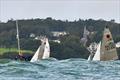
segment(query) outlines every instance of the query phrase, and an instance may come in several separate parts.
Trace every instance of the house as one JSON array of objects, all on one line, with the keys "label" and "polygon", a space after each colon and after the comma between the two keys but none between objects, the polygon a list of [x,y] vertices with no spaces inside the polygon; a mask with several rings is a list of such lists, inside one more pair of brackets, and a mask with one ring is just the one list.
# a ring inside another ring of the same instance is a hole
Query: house
[{"label": "house", "polygon": [[64,31],[52,31],[51,34],[52,32],[52,36],[57,37],[64,36],[68,34],[70,34]]}]

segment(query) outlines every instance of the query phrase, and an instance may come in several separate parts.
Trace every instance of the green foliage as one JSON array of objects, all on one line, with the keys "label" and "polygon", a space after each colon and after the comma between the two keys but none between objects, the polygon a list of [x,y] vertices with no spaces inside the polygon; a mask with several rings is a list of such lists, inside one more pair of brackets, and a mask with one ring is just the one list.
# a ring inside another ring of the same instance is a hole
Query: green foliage
[{"label": "green foliage", "polygon": [[[29,37],[30,34],[33,33],[38,36],[41,35],[45,35],[50,39],[52,38],[51,33],[51,31],[64,31],[69,32],[69,35],[65,36],[60,38],[61,42],[60,44],[52,42],[50,42],[51,50],[51,56],[60,59],[64,59],[68,58],[75,57],[87,58],[89,53],[86,49],[86,48],[81,45],[80,42],[80,38],[81,38],[83,34],[83,30],[85,26],[86,26],[89,31],[94,32],[95,30],[95,32],[94,36],[90,37],[89,35],[89,42],[88,44],[95,41],[98,42],[101,40],[102,36],[102,32],[107,23],[108,26],[109,24],[109,27],[113,35],[113,37],[115,41],[116,42],[120,41],[120,24],[113,22],[101,20],[92,20],[94,19],[82,20],[80,19],[77,21],[70,22],[66,20],[66,21],[57,20],[53,19],[50,17],[49,17],[45,19],[34,19],[22,20],[18,20],[19,29],[20,33],[20,39],[21,49],[28,50],[36,51],[39,45],[40,45],[40,41],[37,41]],[[16,31],[16,27],[15,22],[14,20],[10,20],[6,23],[0,23],[0,47],[11,48],[17,48]]]},{"label": "green foliage", "polygon": [[51,46],[51,52],[52,52],[51,56],[53,56],[57,58],[58,59],[63,59],[72,58],[70,57],[75,58],[87,58],[89,54],[90,53],[86,50],[87,49],[80,44],[80,40],[79,37],[72,35],[68,36],[66,36],[61,39],[62,42],[60,44],[58,43],[53,43],[52,41]]},{"label": "green foliage", "polygon": [[[18,52],[18,49],[14,48],[0,48],[0,55],[3,55],[4,53],[11,52],[16,52],[18,55],[19,50]],[[27,53],[32,54],[33,52],[29,50],[21,50],[22,53]]]},{"label": "green foliage", "polygon": [[29,39],[28,40],[23,38],[19,41],[21,41],[20,45],[21,43],[21,49],[29,50],[34,51],[36,51],[39,46],[41,43],[39,40]]}]

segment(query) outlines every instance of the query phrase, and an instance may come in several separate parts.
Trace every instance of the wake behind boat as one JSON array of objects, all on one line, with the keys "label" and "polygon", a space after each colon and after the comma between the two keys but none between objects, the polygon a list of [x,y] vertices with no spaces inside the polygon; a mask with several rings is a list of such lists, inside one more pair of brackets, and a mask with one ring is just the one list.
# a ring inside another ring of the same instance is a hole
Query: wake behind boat
[{"label": "wake behind boat", "polygon": [[34,55],[30,61],[30,62],[34,62],[39,60],[49,58],[50,54],[50,48],[48,40],[48,38],[44,37],[45,38],[41,39],[41,44]]},{"label": "wake behind boat", "polygon": [[112,35],[108,27],[107,27],[104,29],[103,36],[102,42],[101,40],[99,44],[98,45],[97,50],[94,55],[92,52],[88,58],[88,60],[95,60],[102,61],[113,60],[117,60],[118,58],[116,47],[112,37]]}]

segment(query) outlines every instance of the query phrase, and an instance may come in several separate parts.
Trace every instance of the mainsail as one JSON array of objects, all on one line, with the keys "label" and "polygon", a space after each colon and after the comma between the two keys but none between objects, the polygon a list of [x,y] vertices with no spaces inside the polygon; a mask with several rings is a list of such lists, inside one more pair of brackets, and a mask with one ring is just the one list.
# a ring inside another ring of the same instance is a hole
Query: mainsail
[{"label": "mainsail", "polygon": [[101,45],[101,53],[100,60],[106,61],[107,60],[114,60],[118,59],[116,47],[112,37],[112,35],[109,29],[110,28],[105,28],[103,35],[103,37]]},{"label": "mainsail", "polygon": [[44,59],[49,58],[50,54],[50,48],[49,43],[47,37],[46,39],[46,43],[43,56],[42,59]]},{"label": "mainsail", "polygon": [[93,60],[105,61],[110,60],[114,60],[118,59],[118,57],[116,47],[112,37],[112,35],[109,29],[109,28],[106,27],[104,30],[103,34],[103,38],[101,42],[100,40],[99,46],[98,44],[97,50],[93,58]]},{"label": "mainsail", "polygon": [[50,48],[49,43],[47,38],[43,38],[45,39],[41,40],[42,42],[38,49],[32,58],[30,62],[34,62],[38,60],[43,59],[49,58],[50,54]]}]

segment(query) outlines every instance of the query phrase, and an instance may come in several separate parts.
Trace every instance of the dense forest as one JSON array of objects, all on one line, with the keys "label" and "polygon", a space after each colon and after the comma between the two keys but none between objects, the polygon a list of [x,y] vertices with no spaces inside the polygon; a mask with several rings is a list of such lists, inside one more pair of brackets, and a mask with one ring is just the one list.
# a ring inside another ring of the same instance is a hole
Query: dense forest
[{"label": "dense forest", "polygon": [[[58,59],[75,58],[87,58],[89,54],[88,50],[80,43],[80,40],[83,36],[83,31],[85,26],[92,34],[89,36],[88,37],[89,40],[87,44],[88,47],[91,42],[98,42],[101,40],[102,36],[102,31],[103,31],[105,26],[108,25],[113,36],[114,41],[116,42],[120,41],[120,25],[119,23],[115,23],[113,20],[109,21],[101,20],[103,19],[98,20],[88,19],[84,20],[80,19],[76,21],[72,21],[64,20],[66,21],[51,19],[53,18],[49,17],[45,19],[36,19],[18,20],[18,21],[20,36],[20,41],[21,49],[27,50],[36,51],[39,45],[40,45],[40,41],[34,39],[34,37],[30,37],[31,34],[35,34],[35,36],[45,35],[49,38],[50,42],[51,53],[51,57],[54,57]],[[0,22],[0,47],[3,48],[17,48],[16,30],[16,27],[15,20],[11,19],[12,20],[8,20],[8,22]],[[53,38],[52,34],[50,33],[53,31],[64,31],[69,33],[69,34],[64,36],[60,36],[59,39],[61,42],[62,43],[58,43],[51,41]],[[119,52],[120,54],[120,50],[118,50]]]}]

